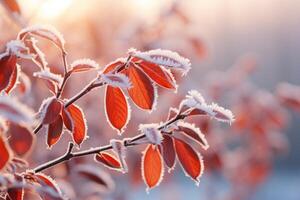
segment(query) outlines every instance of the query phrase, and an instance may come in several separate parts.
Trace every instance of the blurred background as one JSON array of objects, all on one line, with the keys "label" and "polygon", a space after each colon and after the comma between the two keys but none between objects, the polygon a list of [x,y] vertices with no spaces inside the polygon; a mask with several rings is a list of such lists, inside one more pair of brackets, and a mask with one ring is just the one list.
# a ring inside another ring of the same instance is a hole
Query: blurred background
[{"label": "blurred background", "polygon": [[[5,42],[15,38],[22,26],[38,24],[52,24],[63,34],[66,41],[69,62],[81,58],[90,58],[95,60],[102,66],[119,57],[125,56],[128,49],[132,47],[141,50],[161,48],[176,51],[190,59],[193,67],[186,78],[178,77],[179,89],[177,94],[167,91],[160,91],[160,97],[156,111],[150,114],[138,111],[132,104],[133,115],[124,137],[128,137],[136,134],[136,128],[139,123],[158,122],[166,118],[165,114],[170,106],[177,106],[179,102],[190,89],[197,89],[210,101],[215,101],[233,110],[237,120],[232,126],[221,126],[206,119],[192,121],[200,126],[202,131],[206,134],[211,147],[208,152],[203,152],[206,168],[199,187],[185,177],[178,165],[172,175],[166,173],[165,178],[159,187],[146,194],[145,186],[141,180],[140,165],[141,149],[131,150],[128,157],[132,162],[129,175],[112,174],[116,187],[112,193],[92,195],[89,199],[170,199],[174,200],[189,199],[227,199],[249,199],[253,200],[264,199],[278,199],[300,200],[300,170],[300,133],[300,114],[298,110],[283,101],[282,96],[289,91],[297,91],[298,97],[300,90],[292,90],[295,85],[300,85],[300,13],[300,1],[294,0],[281,1],[277,0],[177,0],[116,0],[19,0],[23,18],[17,19],[0,6],[0,49],[4,49]],[[86,114],[89,125],[89,138],[82,148],[107,144],[110,138],[119,137],[107,124],[103,110],[103,90],[99,89],[78,102]],[[50,151],[46,149],[45,134],[42,134],[28,158],[33,166],[62,154],[70,137],[65,134],[63,139]],[[43,98],[50,95],[44,85],[30,74],[39,69],[33,63],[23,62],[22,68],[32,81],[32,87],[29,94],[23,96],[22,100],[37,110]],[[78,162],[91,162],[90,158],[78,159],[48,172],[59,178],[59,183],[72,198],[85,199],[75,194],[77,185],[69,186],[65,181],[71,179],[65,171]],[[40,45],[52,70],[58,73],[63,71],[60,54],[55,47],[44,41],[39,41]],[[81,89],[95,74],[73,76],[67,86],[64,97],[69,98]]]}]

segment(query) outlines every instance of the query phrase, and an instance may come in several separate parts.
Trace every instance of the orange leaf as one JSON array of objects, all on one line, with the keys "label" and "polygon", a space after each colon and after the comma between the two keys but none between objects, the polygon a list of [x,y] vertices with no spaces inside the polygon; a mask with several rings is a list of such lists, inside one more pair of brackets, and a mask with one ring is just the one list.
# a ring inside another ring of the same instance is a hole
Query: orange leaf
[{"label": "orange leaf", "polygon": [[29,152],[34,142],[34,138],[31,131],[26,127],[20,126],[19,124],[11,123],[9,127],[8,133],[9,135],[9,144],[11,148],[15,153],[15,154],[19,156],[23,156]]},{"label": "orange leaf", "polygon": [[53,123],[49,124],[48,129],[47,139],[47,143],[49,147],[49,148],[53,145],[57,143],[60,138],[62,133],[63,123],[62,117],[60,114],[55,121]]},{"label": "orange leaf", "polygon": [[64,122],[67,128],[72,131],[73,139],[75,143],[79,145],[86,139],[87,133],[87,129],[85,117],[83,112],[81,109],[81,108],[74,104],[71,104],[71,105],[64,109],[64,115],[63,113]]},{"label": "orange leaf", "polygon": [[0,135],[0,156],[1,154],[0,159],[0,170],[2,170],[6,165],[10,158],[10,154],[7,146],[2,135]]},{"label": "orange leaf", "polygon": [[125,72],[132,84],[132,86],[128,91],[129,94],[134,103],[139,107],[143,109],[150,110],[154,107],[155,97],[156,99],[155,93],[155,89],[152,83],[148,77],[141,70],[137,68],[132,65],[130,65],[130,66]]},{"label": "orange leaf", "polygon": [[125,97],[124,94],[120,88],[109,86],[108,85],[106,89],[105,102],[105,106],[106,114],[111,126],[114,128],[118,129],[121,133],[123,128],[125,127],[128,122],[129,116],[129,110],[128,106],[129,106]]},{"label": "orange leaf", "polygon": [[153,145],[148,145],[143,155],[142,160],[142,176],[144,180],[144,181],[148,187],[150,189],[158,185],[162,179],[163,177],[164,171],[162,158],[160,153],[157,147]]},{"label": "orange leaf", "polygon": [[6,89],[10,82],[12,76],[14,72],[16,67],[17,57],[12,55],[8,55],[10,56],[6,56],[0,59],[0,91]]},{"label": "orange leaf", "polygon": [[104,152],[102,153],[97,153],[99,154],[95,155],[95,159],[96,161],[101,163],[110,168],[115,169],[121,169],[121,164],[116,157],[108,153]]},{"label": "orange leaf", "polygon": [[171,79],[171,76],[167,74],[166,70],[165,70],[160,66],[156,64],[145,61],[141,61],[141,62],[136,63],[150,78],[160,86],[165,88],[172,89],[176,89],[176,84],[174,81],[174,79]]},{"label": "orange leaf", "polygon": [[173,139],[169,136],[167,135],[163,135],[163,140],[161,144],[162,146],[162,153],[164,160],[165,164],[170,168],[168,169],[173,169],[175,164],[175,156],[176,158],[175,152],[174,143]]},{"label": "orange leaf", "polygon": [[183,141],[179,139],[174,139],[175,143],[175,147],[177,155],[182,167],[187,175],[189,176],[197,182],[199,182],[199,179],[202,174],[204,167],[202,159],[201,159],[197,153],[193,148]]}]

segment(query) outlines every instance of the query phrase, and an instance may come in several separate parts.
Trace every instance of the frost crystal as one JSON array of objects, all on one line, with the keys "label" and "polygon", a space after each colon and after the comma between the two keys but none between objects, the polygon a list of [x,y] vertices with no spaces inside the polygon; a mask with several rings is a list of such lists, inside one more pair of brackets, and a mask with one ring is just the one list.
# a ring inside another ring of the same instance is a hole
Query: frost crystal
[{"label": "frost crystal", "polygon": [[12,40],[6,44],[7,49],[6,50],[8,53],[9,54],[11,53],[17,56],[18,57],[26,59],[32,59],[33,57],[33,55],[29,54],[29,50],[22,41],[18,40]]},{"label": "frost crystal", "polygon": [[85,58],[84,59],[80,59],[76,60],[70,65],[71,69],[72,69],[77,66],[88,66],[88,67],[97,69],[99,68],[99,64],[93,60]]},{"label": "frost crystal", "polygon": [[59,85],[61,84],[63,79],[61,75],[55,74],[49,71],[51,70],[49,68],[45,68],[44,70],[37,72],[34,73],[33,76],[44,79],[50,80],[55,82],[59,84]]},{"label": "frost crystal", "polygon": [[146,135],[147,139],[153,144],[157,144],[155,145],[161,144],[161,143],[163,139],[161,132],[158,129],[159,125],[157,124],[142,124],[139,126],[139,130]]},{"label": "frost crystal", "polygon": [[164,50],[160,49],[152,50],[145,52],[141,52],[134,49],[129,49],[128,53],[133,56],[156,64],[168,67],[174,69],[182,70],[184,75],[190,70],[191,66],[190,60],[181,56],[177,53],[169,50]]},{"label": "frost crystal", "polygon": [[227,122],[231,124],[235,119],[234,120],[234,116],[232,112],[231,111],[220,106],[215,103],[212,103],[212,105],[210,105],[210,107],[213,111],[215,113],[213,117],[219,121],[223,122]]},{"label": "frost crystal", "polygon": [[120,73],[114,74],[109,73],[107,74],[100,74],[100,77],[104,82],[113,87],[118,87],[127,89],[131,87],[132,86],[130,81],[128,77],[125,75]]},{"label": "frost crystal", "polygon": [[117,154],[122,166],[123,172],[123,173],[127,173],[128,172],[128,168],[125,160],[126,154],[126,149],[124,145],[124,142],[120,140],[112,139],[111,141],[110,139],[110,144],[111,144],[115,153]]}]

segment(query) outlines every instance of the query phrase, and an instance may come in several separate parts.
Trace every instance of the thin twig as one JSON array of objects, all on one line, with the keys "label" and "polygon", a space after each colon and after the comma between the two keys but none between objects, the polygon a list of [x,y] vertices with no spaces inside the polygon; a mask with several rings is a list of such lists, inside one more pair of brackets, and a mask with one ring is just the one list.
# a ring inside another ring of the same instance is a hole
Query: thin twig
[{"label": "thin twig", "polygon": [[[105,145],[107,146],[103,146],[90,149],[76,152],[72,152],[72,147],[70,150],[70,146],[65,154],[55,159],[44,164],[42,164],[34,169],[33,171],[36,173],[40,172],[44,170],[52,167],[58,164],[62,163],[71,159],[75,157],[79,157],[89,155],[95,154],[112,149],[112,145]],[[135,143],[145,138],[145,134],[140,134],[130,138],[126,139],[126,141],[123,145],[127,147],[139,145],[139,143]],[[169,120],[159,127],[158,129],[161,130],[166,127],[179,120],[181,120],[188,116],[189,115],[180,114]]]}]

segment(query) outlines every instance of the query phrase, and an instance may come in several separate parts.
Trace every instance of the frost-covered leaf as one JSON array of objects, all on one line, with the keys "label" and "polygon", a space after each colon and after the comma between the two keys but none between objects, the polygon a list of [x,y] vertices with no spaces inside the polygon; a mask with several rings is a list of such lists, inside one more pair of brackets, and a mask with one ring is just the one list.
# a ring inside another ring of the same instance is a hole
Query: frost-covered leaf
[{"label": "frost-covered leaf", "polygon": [[6,50],[9,55],[14,55],[21,58],[28,59],[32,59],[33,57],[32,53],[31,55],[29,49],[29,48],[25,46],[25,44],[20,40],[10,40],[6,45]]},{"label": "frost-covered leaf", "polygon": [[129,78],[125,75],[120,73],[116,73],[112,74],[110,73],[106,73],[108,74],[101,74],[100,77],[101,80],[109,85],[109,86],[122,88],[127,89],[131,87],[131,84]]},{"label": "frost-covered leaf", "polygon": [[190,145],[179,139],[174,139],[175,143],[175,148],[177,156],[178,159],[183,169],[187,176],[191,177],[198,184],[200,180],[199,180],[203,172],[204,167],[202,158],[198,154]]},{"label": "frost-covered leaf", "polygon": [[64,47],[65,41],[61,33],[57,31],[54,27],[47,25],[33,25],[35,26],[28,27],[21,30],[18,35],[18,39],[23,40],[25,39],[26,35],[31,34],[29,35],[34,35],[47,39],[51,41],[64,51]]},{"label": "frost-covered leaf", "polygon": [[175,89],[175,91],[177,87],[176,82],[174,78],[171,73],[164,69],[160,66],[156,64],[142,60],[136,63],[136,65],[140,67],[143,71],[145,73],[157,84],[162,87],[169,89]]},{"label": "frost-covered leaf", "polygon": [[126,149],[124,145],[124,142],[121,140],[112,139],[111,141],[110,139],[110,144],[112,145],[113,151],[117,154],[121,164],[122,170],[123,173],[127,173],[128,171],[128,169],[127,164],[125,159],[126,157]]},{"label": "frost-covered leaf", "polygon": [[105,66],[103,71],[102,74],[106,74],[112,72],[116,70],[126,63],[126,58],[119,58],[115,60]]},{"label": "frost-covered leaf", "polygon": [[15,88],[18,82],[19,77],[21,72],[20,66],[17,64],[10,78],[9,83],[5,89],[5,92],[8,94]]},{"label": "frost-covered leaf", "polygon": [[15,99],[7,96],[2,95],[2,97],[0,94],[0,116],[12,122],[14,122],[18,124],[22,123],[33,124],[35,120],[34,121],[34,116],[33,111],[26,106],[22,104]]},{"label": "frost-covered leaf", "polygon": [[141,52],[134,49],[130,49],[132,50],[129,50],[129,55],[142,59],[146,61],[150,62],[167,67],[171,69],[180,70],[185,74],[190,70],[191,66],[190,62],[188,59],[184,58],[177,53],[172,51],[159,49],[147,51],[145,52]]},{"label": "frost-covered leaf", "polygon": [[132,84],[132,87],[128,89],[128,92],[130,97],[137,106],[142,109],[148,110],[152,110],[155,106],[157,96],[156,91],[156,89],[152,83],[146,75],[139,69],[131,65],[125,72],[125,73],[130,80]]},{"label": "frost-covered leaf", "polygon": [[8,135],[9,137],[8,142],[10,147],[17,156],[24,156],[29,153],[33,145],[35,139],[32,133],[32,130],[29,128],[25,126],[20,126],[19,124],[11,123],[10,123],[8,131]]},{"label": "frost-covered leaf", "polygon": [[61,84],[63,80],[62,76],[57,74],[52,73],[49,68],[46,68],[38,72],[36,72],[33,74],[34,76],[42,79],[51,81],[59,85],[61,85]]},{"label": "frost-covered leaf", "polygon": [[164,170],[162,157],[157,147],[153,145],[148,145],[146,149],[143,153],[142,162],[142,176],[144,181],[147,186],[147,190],[151,189],[159,185],[159,184],[163,178]]},{"label": "frost-covered leaf", "polygon": [[10,82],[12,76],[15,70],[17,63],[17,57],[13,55],[9,55],[7,56],[3,56],[5,57],[0,58],[0,91],[5,90],[8,86]]},{"label": "frost-covered leaf", "polygon": [[158,130],[159,125],[157,124],[140,124],[139,126],[139,130],[144,134],[145,134],[148,140],[153,144],[160,144],[162,142],[163,138],[161,133],[159,129]]},{"label": "frost-covered leaf", "polygon": [[75,61],[70,65],[71,70],[70,68],[71,73],[72,72],[83,72],[93,70],[95,70],[99,68],[98,62],[97,64],[94,60],[88,59],[80,59]]},{"label": "frost-covered leaf", "polygon": [[113,155],[106,152],[102,152],[95,155],[95,161],[99,162],[103,164],[109,168],[116,170],[121,170],[121,164],[119,160]]},{"label": "frost-covered leaf", "polygon": [[114,128],[118,130],[119,133],[122,133],[128,122],[130,118],[130,110],[129,105],[125,96],[121,89],[116,87],[108,86],[107,85],[105,96],[105,112],[110,125]]},{"label": "frost-covered leaf", "polygon": [[201,145],[203,149],[207,150],[209,147],[209,146],[206,139],[205,140],[205,135],[202,133],[201,132],[199,128],[198,128],[194,126],[196,125],[181,121],[177,123],[177,127],[178,127],[176,130],[181,132],[187,135],[195,140]]},{"label": "frost-covered leaf", "polygon": [[52,97],[50,97],[44,100],[41,105],[38,113],[40,121],[44,124],[49,124],[55,121],[61,112],[63,106],[61,101],[54,96]]},{"label": "frost-covered leaf", "polygon": [[36,188],[37,190],[37,191],[42,198],[42,199],[49,200],[61,200],[63,199],[61,191],[56,182],[56,181],[49,176],[46,175],[42,173],[36,173],[34,174],[28,174],[27,176],[31,177],[31,181],[32,180],[37,183],[41,186],[40,188]]},{"label": "frost-covered leaf", "polygon": [[163,158],[165,163],[169,169],[169,171],[173,169],[174,169],[175,163],[175,159],[176,157],[174,143],[173,138],[167,135],[163,135],[163,140],[161,144],[162,154]]},{"label": "frost-covered leaf", "polygon": [[63,120],[65,125],[72,133],[73,139],[76,144],[80,146],[83,141],[87,138],[87,123],[83,112],[80,107],[74,104],[72,104],[66,108],[63,109]]},{"label": "frost-covered leaf", "polygon": [[210,106],[210,107],[214,113],[214,116],[213,117],[219,121],[224,122],[230,123],[230,124],[235,121],[233,113],[229,110],[222,107],[214,103]]},{"label": "frost-covered leaf", "polygon": [[63,120],[61,115],[59,115],[54,122],[53,122],[48,125],[47,138],[47,144],[49,148],[50,148],[59,141],[60,138],[62,134],[63,126]]},{"label": "frost-covered leaf", "polygon": [[[91,165],[86,164],[82,164],[80,165],[76,165],[75,169],[73,170],[77,173],[82,177],[90,181],[98,186],[97,189],[98,190],[102,192],[105,192],[114,190],[115,186],[114,182],[109,174],[105,173],[101,168]],[[90,186],[92,185],[88,184],[86,185]],[[94,192],[96,191],[92,191],[90,192]],[[87,189],[89,188],[84,188]]]},{"label": "frost-covered leaf", "polygon": [[5,140],[6,140],[3,136],[3,134],[0,134],[0,156],[1,154],[0,159],[0,171],[4,168],[10,159],[10,152],[7,145]]},{"label": "frost-covered leaf", "polygon": [[33,62],[37,64],[41,69],[46,69],[48,64],[45,58],[45,54],[38,48],[37,43],[38,42],[34,37],[30,37],[30,38],[25,40],[24,42],[27,47],[28,47],[31,54],[36,55],[34,56],[36,57],[32,58]]}]

